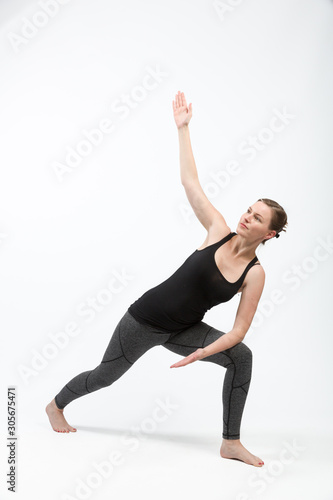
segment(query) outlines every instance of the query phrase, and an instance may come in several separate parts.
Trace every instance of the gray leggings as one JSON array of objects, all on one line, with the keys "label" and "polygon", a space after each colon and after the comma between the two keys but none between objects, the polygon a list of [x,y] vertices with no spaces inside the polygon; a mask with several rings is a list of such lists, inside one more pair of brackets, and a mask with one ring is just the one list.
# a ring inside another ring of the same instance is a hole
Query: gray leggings
[{"label": "gray leggings", "polygon": [[[127,310],[117,325],[100,364],[94,369],[83,372],[72,379],[65,385],[55,397],[57,408],[62,409],[70,402],[80,397],[110,385],[118,379],[146,352],[154,346],[161,345],[173,352],[185,357],[193,352],[210,344],[225,334],[202,321],[184,330],[180,333],[168,333],[152,326],[139,323]],[[222,435],[224,439],[239,439],[242,415],[250,384],[252,367],[252,352],[246,345],[241,342],[233,347],[200,360],[213,362],[226,368],[222,394],[223,408],[223,431]]]}]

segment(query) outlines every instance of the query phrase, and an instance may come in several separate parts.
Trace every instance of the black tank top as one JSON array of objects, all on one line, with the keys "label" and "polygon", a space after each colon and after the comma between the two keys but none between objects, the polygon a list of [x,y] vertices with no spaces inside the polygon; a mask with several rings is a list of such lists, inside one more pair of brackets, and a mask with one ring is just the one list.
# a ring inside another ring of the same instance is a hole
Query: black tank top
[{"label": "black tank top", "polygon": [[237,292],[241,286],[248,271],[258,260],[256,256],[251,260],[238,280],[232,284],[226,280],[220,271],[215,261],[214,255],[217,249],[238,233],[231,232],[221,240],[200,250],[195,250],[174,273],[162,283],[147,291],[128,308],[129,313],[140,323],[151,325],[167,331],[177,333],[202,320],[207,310],[223,302],[229,301]]}]

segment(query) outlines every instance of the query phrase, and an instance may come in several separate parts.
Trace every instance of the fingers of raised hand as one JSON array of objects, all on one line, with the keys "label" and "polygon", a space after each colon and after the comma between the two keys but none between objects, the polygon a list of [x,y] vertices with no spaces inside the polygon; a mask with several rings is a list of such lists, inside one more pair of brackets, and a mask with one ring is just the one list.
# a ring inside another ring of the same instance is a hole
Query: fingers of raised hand
[{"label": "fingers of raised hand", "polygon": [[179,108],[187,107],[186,100],[183,92],[178,91],[178,92],[175,97],[175,103],[174,107]]}]

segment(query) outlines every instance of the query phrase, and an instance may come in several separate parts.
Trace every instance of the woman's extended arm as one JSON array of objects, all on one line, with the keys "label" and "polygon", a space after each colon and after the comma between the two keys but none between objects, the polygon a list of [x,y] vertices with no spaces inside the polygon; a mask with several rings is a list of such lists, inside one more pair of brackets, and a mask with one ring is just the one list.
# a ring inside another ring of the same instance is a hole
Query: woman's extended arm
[{"label": "woman's extended arm", "polygon": [[251,268],[251,273],[248,274],[247,283],[242,293],[235,320],[232,330],[222,336],[214,342],[203,348],[198,349],[194,352],[171,366],[170,368],[184,366],[195,361],[200,360],[207,357],[230,348],[242,341],[251,324],[259,302],[264,287],[265,279],[265,273],[262,267],[256,265]]},{"label": "woman's extended arm", "polygon": [[187,107],[186,99],[183,93],[179,91],[173,102],[173,109],[175,122],[178,130],[179,144],[180,172],[181,181],[190,204],[196,216],[206,230],[214,232],[217,228],[218,234],[230,232],[230,228],[227,225],[222,215],[212,204],[209,200],[201,187],[191,145],[189,129],[189,123],[192,117],[192,103]]},{"label": "woman's extended arm", "polygon": [[183,186],[185,186],[193,181],[199,182],[198,174],[193,154],[190,137],[189,127],[188,125],[184,125],[179,128],[178,127],[179,148],[180,170],[181,182]]},{"label": "woman's extended arm", "polygon": [[179,144],[180,171],[181,181],[183,185],[193,180],[198,181],[198,175],[192,150],[188,126],[192,116],[192,103],[187,107],[186,99],[183,93],[179,91],[175,97],[175,101],[173,101],[173,110],[175,122],[178,130]]}]

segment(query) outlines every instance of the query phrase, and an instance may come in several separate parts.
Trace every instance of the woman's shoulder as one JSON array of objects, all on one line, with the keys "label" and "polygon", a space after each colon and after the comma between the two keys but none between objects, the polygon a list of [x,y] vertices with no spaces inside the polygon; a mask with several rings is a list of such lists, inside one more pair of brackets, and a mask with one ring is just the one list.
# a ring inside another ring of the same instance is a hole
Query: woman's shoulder
[{"label": "woman's shoulder", "polygon": [[253,282],[258,281],[258,279],[265,280],[265,271],[258,259],[251,267],[248,272],[246,276],[245,280],[247,284]]}]

